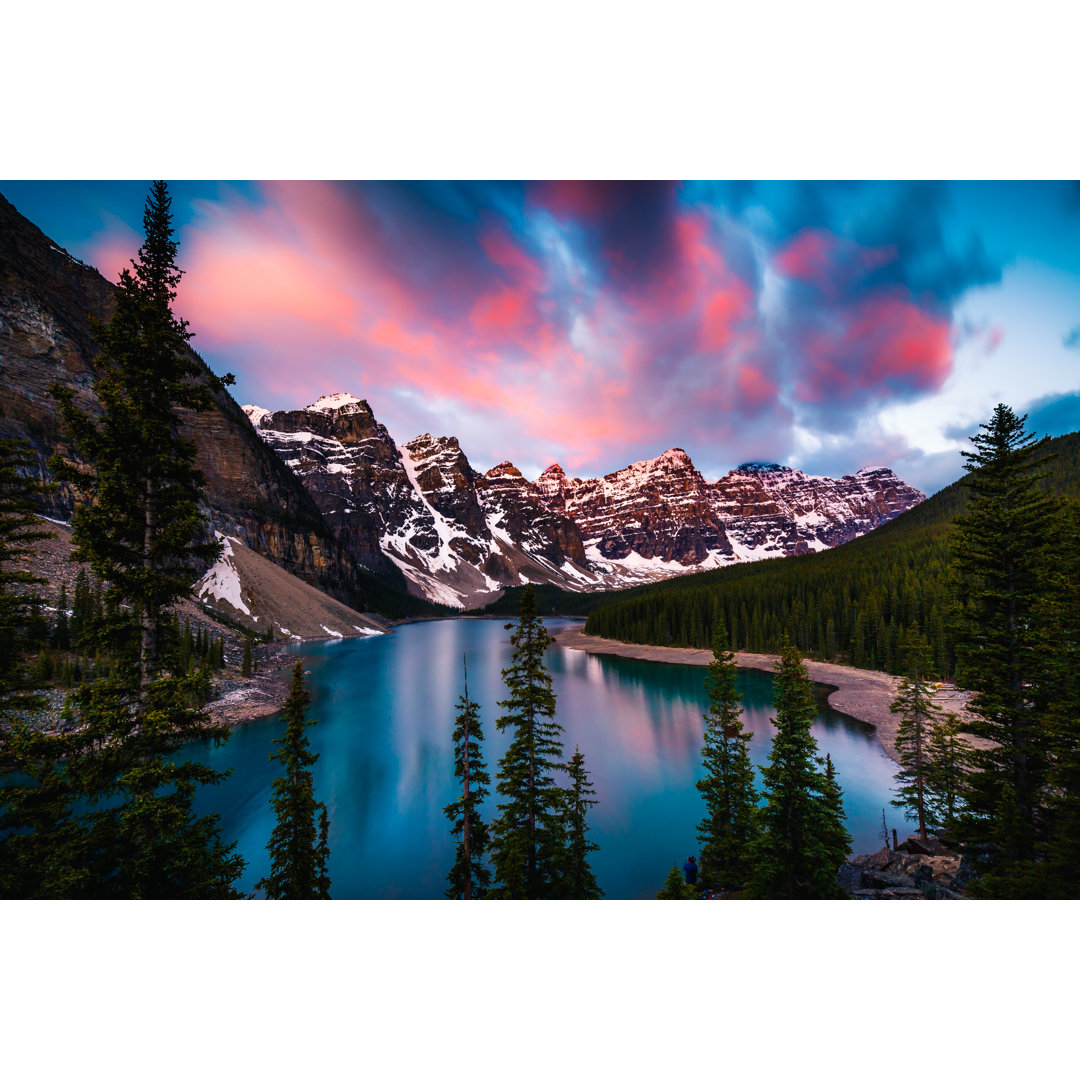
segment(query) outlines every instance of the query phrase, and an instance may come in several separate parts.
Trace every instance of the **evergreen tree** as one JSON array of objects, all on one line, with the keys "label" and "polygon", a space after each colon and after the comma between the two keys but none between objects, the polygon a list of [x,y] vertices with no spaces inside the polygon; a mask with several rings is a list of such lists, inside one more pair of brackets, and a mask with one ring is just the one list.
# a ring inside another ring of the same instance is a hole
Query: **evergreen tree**
[{"label": "evergreen tree", "polygon": [[76,579],[70,628],[73,646],[77,651],[85,651],[92,645],[94,629],[94,609],[93,596],[85,566],[81,567]]},{"label": "evergreen tree", "polygon": [[170,309],[181,274],[175,262],[178,246],[172,235],[171,201],[164,183],[157,181],[147,199],[144,216],[145,240],[131,269],[122,271],[113,318],[93,327],[101,351],[96,360],[95,392],[104,409],[99,421],[75,407],[73,390],[56,384],[52,389],[79,454],[94,468],[91,472],[54,457],[53,471],[91,497],[77,506],[71,526],[76,557],[89,563],[115,601],[131,604],[139,616],[139,685],[146,690],[158,662],[157,638],[166,608],[186,594],[204,564],[220,555],[220,544],[203,542],[199,505],[204,477],[194,466],[196,444],[180,435],[180,409],[207,413],[213,406],[212,393],[233,381],[210,375],[186,346],[192,335]]},{"label": "evergreen tree", "polygon": [[928,759],[930,738],[943,710],[934,700],[934,689],[928,681],[932,668],[930,644],[915,625],[908,630],[904,640],[905,662],[908,670],[898,686],[896,698],[890,706],[890,711],[901,716],[895,740],[900,767],[897,772],[898,794],[891,804],[905,809],[907,819],[916,822],[921,839],[927,839],[927,825],[938,826],[930,811],[927,788]]},{"label": "evergreen tree", "polygon": [[499,899],[552,899],[560,895],[559,866],[565,843],[563,791],[555,784],[554,773],[566,767],[562,764],[562,727],[555,721],[556,701],[551,684],[551,677],[544,664],[544,653],[551,639],[536,612],[535,595],[531,584],[522,593],[519,624],[505,624],[512,631],[510,642],[514,649],[511,666],[501,672],[509,696],[497,704],[505,711],[497,720],[498,731],[513,728],[513,737],[500,763],[495,790],[506,800],[497,806],[498,814],[492,828],[492,862],[496,884],[489,892],[489,897]]},{"label": "evergreen tree", "polygon": [[[1039,490],[1040,471],[1032,456],[1036,438],[1025,429],[1026,416],[1017,416],[1009,407],[999,404],[989,422],[971,439],[973,450],[965,453],[969,494],[967,509],[954,525],[953,556],[961,605],[957,651],[959,680],[975,692],[969,708],[979,717],[964,729],[989,742],[972,751],[967,798],[966,832],[984,872],[1008,876],[1007,866],[1032,860],[1043,826],[1040,810],[1049,762],[1048,734],[1041,717],[1039,676],[1044,664],[1042,628],[1038,617],[1044,588],[1043,570],[1048,554],[1052,508],[1047,496]],[[1009,887],[1002,881],[1000,895],[1009,895]]]},{"label": "evergreen tree", "polygon": [[[71,520],[75,556],[90,565],[100,585],[93,596],[94,646],[107,643],[114,656],[109,676],[84,685],[76,694],[82,745],[71,754],[66,773],[93,810],[89,818],[96,838],[92,896],[145,898],[225,898],[237,895],[232,885],[244,865],[221,840],[216,817],[197,818],[192,808],[198,786],[221,781],[223,774],[205,765],[168,760],[190,738],[226,739],[229,733],[188,702],[206,699],[206,676],[176,671],[176,653],[166,648],[170,604],[188,594],[205,561],[217,557],[219,545],[201,540],[204,529],[199,510],[203,478],[194,466],[195,444],[180,435],[181,410],[204,412],[213,407],[212,393],[231,380],[210,376],[186,346],[191,333],[170,311],[179,277],[167,189],[158,181],[145,202],[145,240],[131,269],[122,272],[113,318],[93,327],[99,347],[94,388],[102,407],[100,419],[78,410],[71,390],[57,385],[52,391],[84,466],[53,457],[53,473],[71,482],[81,496]],[[80,647],[87,648],[86,611],[80,613]]]},{"label": "evergreen tree", "polygon": [[270,874],[256,884],[256,888],[264,888],[267,899],[304,900],[329,899],[328,854],[328,823],[325,805],[315,801],[311,768],[319,756],[310,751],[305,729],[316,722],[306,717],[311,695],[306,687],[302,662],[298,659],[293,667],[290,691],[282,711],[287,730],[273,743],[281,748],[271,753],[270,760],[281,762],[283,773],[272,782],[272,802],[276,823],[267,847],[271,857]]},{"label": "evergreen tree", "polygon": [[564,822],[566,834],[566,846],[564,854],[564,864],[561,874],[563,899],[592,900],[603,898],[603,891],[599,886],[588,861],[590,853],[599,850],[598,845],[588,840],[587,811],[597,803],[581,749],[575,746],[575,752],[566,766],[570,785],[564,792]]},{"label": "evergreen tree", "polygon": [[709,710],[704,716],[704,735],[702,753],[705,776],[696,782],[706,804],[706,814],[698,829],[701,857],[700,873],[703,884],[716,889],[741,889],[748,879],[751,866],[751,847],[755,834],[755,811],[754,770],[748,752],[752,734],[743,731],[741,697],[736,688],[737,669],[723,630],[717,629],[712,640],[713,660],[709,665],[706,680]]},{"label": "evergreen tree", "polygon": [[963,806],[963,793],[966,787],[968,748],[960,735],[960,720],[953,713],[944,713],[932,726],[928,741],[924,766],[924,796],[929,819],[939,831],[954,834]]},{"label": "evergreen tree", "polygon": [[1039,894],[1054,899],[1080,899],[1080,502],[1074,501],[1060,512],[1052,546],[1053,556],[1047,568],[1049,583],[1040,619],[1045,628],[1045,679],[1048,689],[1047,719],[1053,741],[1054,751],[1049,780],[1051,823],[1045,855],[1045,886]]},{"label": "evergreen tree", "polygon": [[490,880],[490,871],[483,861],[488,841],[488,828],[480,815],[480,807],[488,792],[489,779],[482,753],[483,734],[479,719],[479,704],[469,699],[466,668],[464,692],[459,701],[453,735],[454,747],[455,777],[462,783],[461,796],[445,807],[445,813],[453,824],[450,835],[462,837],[457,849],[455,862],[448,875],[449,886],[445,895],[451,899],[483,899]]},{"label": "evergreen tree", "polygon": [[753,869],[747,895],[760,899],[831,899],[839,895],[835,877],[846,856],[841,840],[843,826],[837,815],[841,797],[834,779],[817,771],[817,746],[810,729],[817,712],[809,677],[798,651],[789,644],[782,649],[775,681],[776,729],[767,766],[762,768],[766,803],[759,811],[760,835],[752,847]]},{"label": "evergreen tree", "polygon": [[251,638],[245,635],[241,668],[241,673],[243,677],[247,678],[251,676],[252,672],[252,657]]},{"label": "evergreen tree", "polygon": [[831,877],[826,878],[826,897],[831,893],[839,897],[845,895],[836,884],[836,874],[851,853],[851,837],[844,826],[845,816],[842,791],[836,779],[835,769],[831,760],[831,755],[827,754],[825,760],[825,771],[822,783],[822,823],[821,840],[824,851],[823,861],[826,867],[831,868]]},{"label": "evergreen tree", "polygon": [[657,900],[691,900],[698,899],[697,891],[691,886],[685,883],[683,875],[677,864],[673,865],[664,882],[663,889],[656,894]]}]

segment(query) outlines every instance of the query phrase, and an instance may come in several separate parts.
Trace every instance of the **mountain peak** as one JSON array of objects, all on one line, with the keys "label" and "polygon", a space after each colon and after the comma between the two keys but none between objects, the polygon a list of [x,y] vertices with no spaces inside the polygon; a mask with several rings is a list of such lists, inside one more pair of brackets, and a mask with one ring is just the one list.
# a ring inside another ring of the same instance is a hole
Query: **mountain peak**
[{"label": "mountain peak", "polygon": [[272,415],[272,411],[253,404],[249,404],[241,407],[243,412],[247,415],[252,424],[255,428],[259,427],[263,418]]},{"label": "mountain peak", "polygon": [[744,473],[776,473],[789,472],[794,471],[788,466],[784,466],[776,463],[762,462],[745,462],[736,467],[735,472]]},{"label": "mountain peak", "polygon": [[315,411],[327,413],[337,411],[347,406],[363,404],[362,400],[347,392],[338,392],[322,396],[315,402],[307,407],[306,411]]},{"label": "mountain peak", "polygon": [[485,477],[490,479],[509,476],[515,478],[522,478],[520,471],[508,460],[500,463],[487,471]]},{"label": "mountain peak", "polygon": [[692,461],[686,451],[681,448],[673,447],[661,454],[657,460],[684,463],[689,463]]}]

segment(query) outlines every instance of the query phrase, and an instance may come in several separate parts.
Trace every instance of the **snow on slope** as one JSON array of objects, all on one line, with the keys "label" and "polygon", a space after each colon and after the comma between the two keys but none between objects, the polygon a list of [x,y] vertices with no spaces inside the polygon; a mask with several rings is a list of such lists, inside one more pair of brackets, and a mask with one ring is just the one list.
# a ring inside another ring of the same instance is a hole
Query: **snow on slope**
[{"label": "snow on slope", "polygon": [[222,553],[219,559],[196,584],[196,595],[203,600],[209,599],[227,604],[235,610],[251,617],[250,609],[243,599],[241,582],[233,562],[232,543],[241,544],[237,538],[224,536],[219,532],[215,532],[215,537],[222,542]]},{"label": "snow on slope", "polygon": [[260,634],[270,625],[278,637],[296,640],[313,638],[371,636],[386,632],[386,626],[377,618],[359,613],[325,594],[248,548],[235,538],[217,534],[223,543],[222,556],[197,583],[195,593],[201,603]]}]

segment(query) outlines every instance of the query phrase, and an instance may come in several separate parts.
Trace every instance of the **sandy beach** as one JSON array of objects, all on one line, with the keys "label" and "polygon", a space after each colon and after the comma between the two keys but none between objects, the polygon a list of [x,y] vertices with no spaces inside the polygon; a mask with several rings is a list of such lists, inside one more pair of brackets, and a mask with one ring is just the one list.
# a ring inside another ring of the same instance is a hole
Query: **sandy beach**
[{"label": "sandy beach", "polygon": [[[888,674],[807,659],[805,663],[811,679],[830,688],[828,699],[830,707],[874,728],[878,741],[890,759],[898,761],[895,739],[899,718],[889,711],[900,678]],[[553,635],[557,643],[569,648],[595,654],[613,655],[648,661],[705,666],[714,658],[710,650],[629,644],[584,634],[580,629],[567,629]],[[945,710],[959,714],[964,711],[967,693],[951,686],[944,686],[937,696],[937,701]],[[752,668],[773,672],[778,658],[773,655],[735,652],[736,662],[740,667]]]}]

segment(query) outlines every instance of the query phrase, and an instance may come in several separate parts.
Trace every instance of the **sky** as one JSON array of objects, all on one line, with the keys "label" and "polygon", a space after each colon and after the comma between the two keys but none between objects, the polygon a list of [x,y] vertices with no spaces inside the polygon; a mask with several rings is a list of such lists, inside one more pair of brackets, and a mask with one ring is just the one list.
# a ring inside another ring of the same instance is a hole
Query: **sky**
[{"label": "sky", "polygon": [[[1031,429],[1049,436],[1080,428],[1080,185],[1074,182],[230,182],[171,182],[182,281],[175,308],[195,333],[193,345],[216,372],[234,372],[236,400],[274,409],[303,407],[324,394],[345,391],[363,397],[399,444],[423,432],[456,435],[475,469],[510,460],[530,478],[557,461],[572,475],[595,476],[681,446],[709,480],[746,461],[772,461],[829,476],[883,464],[929,494],[962,475],[960,451],[999,401],[1028,414]],[[58,244],[114,280],[138,249],[147,182],[0,181],[0,192]]]}]

